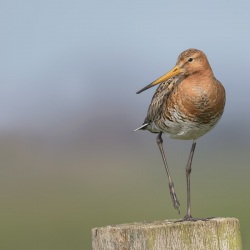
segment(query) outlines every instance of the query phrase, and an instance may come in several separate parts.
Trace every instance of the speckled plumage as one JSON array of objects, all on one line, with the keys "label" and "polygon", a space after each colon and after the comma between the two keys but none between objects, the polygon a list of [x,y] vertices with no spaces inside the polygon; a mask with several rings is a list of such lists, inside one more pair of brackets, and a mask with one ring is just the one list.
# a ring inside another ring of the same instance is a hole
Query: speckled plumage
[{"label": "speckled plumage", "polygon": [[[143,128],[155,133],[163,132],[168,134],[171,138],[189,140],[193,140],[197,139],[212,129],[216,124],[220,118],[223,112],[225,103],[225,91],[223,86],[214,76],[211,68],[204,53],[198,50],[190,49],[180,54],[176,65],[182,65],[184,68],[189,57],[194,58],[193,65],[197,61],[195,67],[187,70],[189,71],[173,77],[161,83],[154,94],[145,119],[144,124],[148,124]],[[196,70],[196,65],[198,66]]]},{"label": "speckled plumage", "polygon": [[135,130],[147,130],[153,133],[158,133],[157,141],[164,163],[168,178],[170,193],[174,207],[179,211],[180,205],[175,192],[173,182],[169,170],[163,148],[162,133],[168,134],[170,138],[185,140],[193,140],[193,142],[189,158],[186,168],[187,188],[187,211],[186,215],[182,221],[187,220],[198,220],[191,217],[190,198],[190,177],[192,161],[197,139],[204,135],[214,127],[222,116],[224,109],[226,97],[225,90],[223,86],[214,76],[206,56],[202,51],[195,49],[188,49],[180,54],[175,67],[167,73],[136,93],[138,94],[145,90],[154,86],[160,84],[153,96],[145,119],[143,125]]}]

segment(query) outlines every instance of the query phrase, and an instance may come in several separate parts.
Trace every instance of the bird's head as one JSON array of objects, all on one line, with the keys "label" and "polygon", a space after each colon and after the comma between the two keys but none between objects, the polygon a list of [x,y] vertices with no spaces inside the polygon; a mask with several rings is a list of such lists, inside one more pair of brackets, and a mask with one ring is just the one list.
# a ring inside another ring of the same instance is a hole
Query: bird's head
[{"label": "bird's head", "polygon": [[166,81],[171,78],[177,76],[181,76],[188,77],[188,76],[196,73],[200,73],[204,70],[207,69],[211,70],[211,68],[209,64],[206,56],[202,51],[195,49],[188,49],[180,54],[177,60],[175,67],[165,74],[154,81],[137,92],[136,93],[138,94],[154,86]]}]

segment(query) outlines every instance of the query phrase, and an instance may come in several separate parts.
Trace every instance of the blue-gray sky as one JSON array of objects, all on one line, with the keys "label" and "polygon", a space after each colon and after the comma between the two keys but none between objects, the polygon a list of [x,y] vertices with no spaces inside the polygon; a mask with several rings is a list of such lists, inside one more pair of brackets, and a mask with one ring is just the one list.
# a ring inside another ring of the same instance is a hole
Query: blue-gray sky
[{"label": "blue-gray sky", "polygon": [[[183,50],[193,47],[203,50],[207,56],[217,79],[224,84],[227,94],[226,110],[217,127],[197,143],[192,174],[192,193],[193,215],[198,217],[219,216],[236,217],[240,219],[244,245],[247,249],[249,230],[249,146],[250,136],[248,132],[250,124],[249,112],[250,100],[249,50],[250,38],[250,2],[226,0],[216,1],[173,1],[70,0],[1,0],[0,5],[0,103],[1,215],[1,249],[91,249],[90,229],[98,226],[137,221],[150,221],[171,218],[177,218],[169,197],[163,165],[155,139],[155,135],[145,131],[131,132],[143,122],[154,88],[137,95],[137,91],[163,74],[175,65],[177,57]],[[185,165],[192,142],[168,140],[164,136],[164,146],[170,168],[181,204],[181,217],[185,212],[186,185],[185,180]]]},{"label": "blue-gray sky", "polygon": [[216,76],[225,85],[227,92],[227,105],[224,117],[225,121],[229,121],[243,110],[243,105],[250,105],[248,95],[249,89],[249,78],[248,69],[250,64],[249,53],[250,35],[249,28],[250,18],[249,13],[250,3],[246,1],[126,1],[110,0],[106,1],[58,0],[33,1],[29,0],[10,0],[0,2],[0,83],[0,128],[12,127],[21,124],[31,124],[36,120],[49,123],[58,116],[63,116],[81,110],[85,115],[86,120],[90,119],[94,114],[93,110],[99,110],[100,106],[105,109],[104,113],[115,112],[116,106],[123,105],[125,110],[134,109],[134,114],[141,116],[138,122],[142,120],[153,91],[148,91],[139,96],[135,95],[136,91],[167,71],[175,64],[178,54],[188,48],[193,47],[203,50],[207,55]]}]

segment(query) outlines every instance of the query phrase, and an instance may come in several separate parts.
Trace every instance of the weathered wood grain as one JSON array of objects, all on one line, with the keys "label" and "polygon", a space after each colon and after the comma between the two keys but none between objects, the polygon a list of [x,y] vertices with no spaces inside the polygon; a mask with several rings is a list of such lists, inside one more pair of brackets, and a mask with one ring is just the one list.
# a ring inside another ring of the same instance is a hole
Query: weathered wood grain
[{"label": "weathered wood grain", "polygon": [[175,222],[170,220],[147,223],[146,222],[125,224],[96,228],[92,229],[92,244],[93,250],[165,250],[163,249],[172,250],[242,250],[239,220],[235,218],[215,218],[207,221],[187,222]]}]

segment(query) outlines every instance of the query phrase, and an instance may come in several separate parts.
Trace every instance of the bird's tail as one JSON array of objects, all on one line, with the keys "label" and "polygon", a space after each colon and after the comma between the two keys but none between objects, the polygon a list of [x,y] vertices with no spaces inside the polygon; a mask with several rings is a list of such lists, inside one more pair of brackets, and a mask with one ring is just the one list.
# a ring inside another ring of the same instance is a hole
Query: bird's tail
[{"label": "bird's tail", "polygon": [[143,125],[132,131],[135,131],[133,132],[140,130],[144,130],[147,126],[149,123],[144,123]]}]

